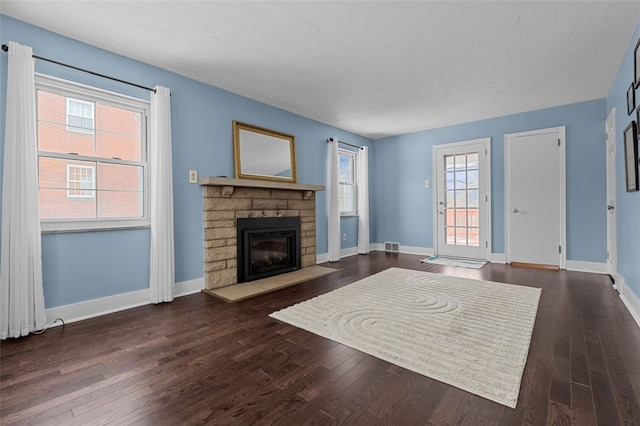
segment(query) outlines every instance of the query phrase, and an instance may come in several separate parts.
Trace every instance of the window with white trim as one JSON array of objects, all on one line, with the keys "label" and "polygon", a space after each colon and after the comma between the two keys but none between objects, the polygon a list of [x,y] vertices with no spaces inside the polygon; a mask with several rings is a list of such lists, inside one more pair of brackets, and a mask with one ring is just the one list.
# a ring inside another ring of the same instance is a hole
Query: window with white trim
[{"label": "window with white trim", "polygon": [[94,103],[71,98],[66,98],[66,109],[67,107],[66,118],[67,130],[77,132],[90,133],[94,133]]},{"label": "window with white trim", "polygon": [[67,164],[67,197],[78,198],[95,198],[95,167],[89,166]]},{"label": "window with white trim", "polygon": [[341,216],[353,216],[357,214],[356,207],[356,188],[357,184],[356,179],[356,154],[351,151],[340,149],[338,150],[339,158],[339,196],[340,212]]},{"label": "window with white trim", "polygon": [[149,103],[142,100],[42,75],[36,74],[37,107],[39,196],[41,227],[43,231],[62,231],[140,227],[149,227],[148,202],[147,118],[149,111]]}]

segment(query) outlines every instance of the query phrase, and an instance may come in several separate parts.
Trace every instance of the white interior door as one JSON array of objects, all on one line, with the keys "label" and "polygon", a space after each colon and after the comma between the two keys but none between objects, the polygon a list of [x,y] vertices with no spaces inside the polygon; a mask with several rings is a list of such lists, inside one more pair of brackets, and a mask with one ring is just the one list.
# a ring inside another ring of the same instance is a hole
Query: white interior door
[{"label": "white interior door", "polygon": [[488,260],[490,251],[490,215],[488,190],[489,186],[490,167],[489,156],[490,138],[433,146],[436,192],[435,190],[435,236],[434,247],[436,255]]},{"label": "white interior door", "polygon": [[615,175],[616,171],[615,156],[616,149],[615,130],[615,108],[611,109],[606,122],[606,138],[607,160],[606,166],[607,178],[607,250],[607,271],[615,280],[617,273],[617,252],[616,247],[617,243],[616,228],[616,182]]},{"label": "white interior door", "polygon": [[564,227],[565,192],[564,147],[564,127],[534,131],[505,135],[505,163],[507,238],[507,263],[515,262],[553,266],[566,268]]}]

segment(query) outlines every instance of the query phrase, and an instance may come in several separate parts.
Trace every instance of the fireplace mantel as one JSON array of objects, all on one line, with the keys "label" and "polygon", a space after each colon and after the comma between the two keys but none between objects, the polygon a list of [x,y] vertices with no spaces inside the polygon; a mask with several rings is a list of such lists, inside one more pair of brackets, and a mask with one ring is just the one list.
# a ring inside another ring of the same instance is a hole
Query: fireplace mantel
[{"label": "fireplace mantel", "polygon": [[324,186],[284,182],[228,178],[222,177],[201,177],[197,183],[202,187],[203,199],[204,249],[204,266],[206,290],[237,284],[238,255],[237,220],[241,218],[259,218],[300,217],[301,251],[301,268],[316,265],[316,192],[324,190]]},{"label": "fireplace mantel", "polygon": [[217,177],[207,176],[198,179],[198,184],[202,186],[218,186],[241,187],[257,188],[280,189],[284,189],[306,191],[324,191],[324,186],[320,185],[302,184],[286,182],[282,182],[262,180],[238,179],[222,177]]}]

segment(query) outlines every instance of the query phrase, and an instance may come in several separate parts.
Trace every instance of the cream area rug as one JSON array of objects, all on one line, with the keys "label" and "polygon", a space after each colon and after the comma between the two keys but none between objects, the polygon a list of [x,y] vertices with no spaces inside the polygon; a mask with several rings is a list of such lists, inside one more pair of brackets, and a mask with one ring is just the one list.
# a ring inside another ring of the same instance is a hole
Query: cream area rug
[{"label": "cream area rug", "polygon": [[391,268],[328,293],[275,312],[269,316],[359,350],[392,363],[512,408],[516,408],[522,375],[526,361],[537,310],[541,289],[456,277],[398,268]]}]

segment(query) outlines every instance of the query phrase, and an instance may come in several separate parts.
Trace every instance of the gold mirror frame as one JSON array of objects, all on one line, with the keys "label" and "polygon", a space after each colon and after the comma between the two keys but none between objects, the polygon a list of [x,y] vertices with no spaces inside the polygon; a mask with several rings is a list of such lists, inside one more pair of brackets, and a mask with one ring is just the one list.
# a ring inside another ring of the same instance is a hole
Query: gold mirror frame
[{"label": "gold mirror frame", "polygon": [[244,123],[233,121],[233,136],[236,179],[253,179],[297,183],[295,152],[295,140],[294,136]]}]

